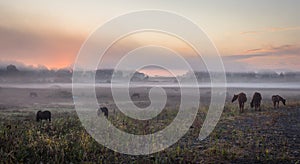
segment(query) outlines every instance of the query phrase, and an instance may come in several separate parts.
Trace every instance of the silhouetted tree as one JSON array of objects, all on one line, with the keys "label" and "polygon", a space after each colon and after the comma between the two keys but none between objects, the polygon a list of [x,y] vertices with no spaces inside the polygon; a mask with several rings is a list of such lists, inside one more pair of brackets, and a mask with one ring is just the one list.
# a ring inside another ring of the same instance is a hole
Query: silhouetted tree
[{"label": "silhouetted tree", "polygon": [[279,76],[280,78],[284,78],[285,77],[283,72],[281,72]]},{"label": "silhouetted tree", "polygon": [[19,71],[15,65],[10,64],[10,65],[7,66],[7,72],[18,72]]}]

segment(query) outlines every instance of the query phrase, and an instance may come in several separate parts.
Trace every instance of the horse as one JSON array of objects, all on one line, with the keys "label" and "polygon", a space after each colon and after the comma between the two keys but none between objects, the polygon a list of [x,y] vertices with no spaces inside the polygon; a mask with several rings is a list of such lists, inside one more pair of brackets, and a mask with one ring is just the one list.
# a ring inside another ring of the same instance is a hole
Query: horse
[{"label": "horse", "polygon": [[108,108],[106,107],[100,107],[97,112],[97,114],[99,117],[101,113],[104,113],[104,115],[107,119],[108,117]]},{"label": "horse", "polygon": [[48,121],[51,122],[51,112],[49,111],[45,111],[41,112],[43,111],[38,111],[36,115],[36,121],[39,122],[39,120],[44,120],[42,119],[46,120],[50,120]]},{"label": "horse", "polygon": [[135,98],[140,98],[140,94],[138,93],[133,93],[131,96],[131,98],[137,97]]},{"label": "horse", "polygon": [[273,95],[272,98],[273,103],[274,107],[275,110],[277,106],[278,109],[279,107],[279,102],[281,101],[283,104],[284,106],[286,103],[286,99],[285,99],[282,97],[278,95]]},{"label": "horse", "polygon": [[242,92],[237,95],[234,95],[232,99],[232,103],[236,100],[238,99],[240,111],[242,113],[244,110],[244,104],[247,100],[246,94]]},{"label": "horse", "polygon": [[38,94],[35,92],[30,92],[29,96],[32,97],[38,97]]},{"label": "horse", "polygon": [[250,104],[251,108],[255,107],[255,111],[257,111],[258,108],[260,112],[261,111],[261,107],[260,106],[262,98],[261,94],[257,92],[255,92],[253,96],[252,100]]}]

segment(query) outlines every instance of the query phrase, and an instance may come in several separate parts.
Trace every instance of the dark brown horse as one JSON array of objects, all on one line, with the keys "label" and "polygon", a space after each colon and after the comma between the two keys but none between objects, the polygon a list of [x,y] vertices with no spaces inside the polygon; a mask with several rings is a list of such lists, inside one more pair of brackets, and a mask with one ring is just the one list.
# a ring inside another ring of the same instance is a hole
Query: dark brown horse
[{"label": "dark brown horse", "polygon": [[237,95],[234,95],[232,99],[232,103],[233,102],[238,99],[240,111],[242,113],[244,110],[244,104],[247,100],[246,94],[242,92]]},{"label": "dark brown horse", "polygon": [[131,96],[132,100],[135,96],[135,98],[140,98],[140,94],[138,93],[133,93]]},{"label": "dark brown horse", "polygon": [[273,103],[274,107],[275,110],[277,106],[277,108],[279,108],[279,104],[280,100],[284,105],[286,104],[286,100],[282,97],[278,95],[273,95],[272,98]]},{"label": "dark brown horse", "polygon": [[37,122],[44,119],[45,120],[49,120],[50,123],[51,121],[51,112],[49,111],[38,111],[36,115],[36,120]]},{"label": "dark brown horse", "polygon": [[99,117],[101,113],[104,113],[104,115],[107,119],[108,115],[108,108],[106,107],[100,107],[97,112],[97,114]]},{"label": "dark brown horse", "polygon": [[36,97],[38,97],[38,94],[35,92],[30,92],[29,96],[33,98]]},{"label": "dark brown horse", "polygon": [[255,111],[259,110],[260,112],[261,110],[261,106],[260,108],[262,98],[261,94],[257,92],[255,92],[253,96],[252,100],[250,104],[251,108],[255,107]]}]

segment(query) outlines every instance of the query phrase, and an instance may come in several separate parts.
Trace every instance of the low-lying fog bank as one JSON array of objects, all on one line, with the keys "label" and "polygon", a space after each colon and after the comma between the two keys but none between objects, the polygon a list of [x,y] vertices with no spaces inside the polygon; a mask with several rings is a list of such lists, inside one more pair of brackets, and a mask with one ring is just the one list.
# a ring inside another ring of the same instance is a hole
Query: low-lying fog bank
[{"label": "low-lying fog bank", "polygon": [[[130,87],[157,87],[172,88],[176,87],[193,88],[209,88],[213,85],[212,84],[207,82],[200,82],[196,85],[189,83],[181,83],[183,84],[164,82],[130,82],[129,84],[125,83],[96,83],[95,85],[91,84],[83,83],[73,83],[75,84],[69,83],[4,83],[0,84],[0,87],[5,88],[13,88],[44,89],[48,88],[52,89],[67,88],[77,87],[82,88],[97,87],[102,87],[106,88],[108,87],[125,88],[129,86]],[[252,83],[243,83],[237,82],[239,83],[230,82],[232,83],[225,83],[227,84],[220,83],[214,84],[214,87],[221,87],[225,86],[228,88],[253,88],[258,89],[262,88],[279,89],[277,88],[286,89],[300,89],[300,83],[298,82],[284,82],[272,83],[268,82]]]}]

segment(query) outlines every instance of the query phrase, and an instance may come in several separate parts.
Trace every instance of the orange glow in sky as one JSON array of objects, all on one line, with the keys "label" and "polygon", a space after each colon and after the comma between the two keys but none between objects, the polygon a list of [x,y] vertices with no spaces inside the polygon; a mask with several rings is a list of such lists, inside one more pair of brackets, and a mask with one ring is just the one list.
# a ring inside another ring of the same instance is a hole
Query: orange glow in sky
[{"label": "orange glow in sky", "polygon": [[[95,29],[116,16],[133,11],[148,9],[154,9],[170,11],[186,17],[201,27],[208,36],[213,42],[220,53],[227,60],[224,60],[225,67],[238,70],[244,70],[239,66],[247,65],[250,70],[257,69],[290,69],[296,71],[300,70],[300,64],[294,61],[300,61],[300,29],[299,18],[300,12],[299,8],[300,2],[291,0],[271,2],[255,0],[251,1],[218,1],[218,3],[211,1],[195,1],[188,3],[181,1],[175,3],[172,1],[161,1],[152,3],[143,1],[133,1],[129,3],[121,1],[119,2],[110,2],[92,1],[88,2],[80,1],[47,1],[29,0],[27,1],[2,1],[0,7],[0,61],[16,61],[21,62],[27,65],[43,65],[49,68],[62,68],[71,66],[75,62],[76,56],[81,46],[88,37]],[[135,45],[150,43],[156,45],[170,47],[186,57],[191,57],[196,54],[189,46],[176,38],[169,36],[165,36],[161,37],[161,34],[148,32],[128,37],[123,46],[128,47],[135,47]],[[267,63],[261,62],[261,59],[275,61]],[[107,61],[113,60],[114,55],[110,54]],[[184,25],[179,24],[178,26],[184,30]],[[122,46],[116,51],[122,51]]]}]

